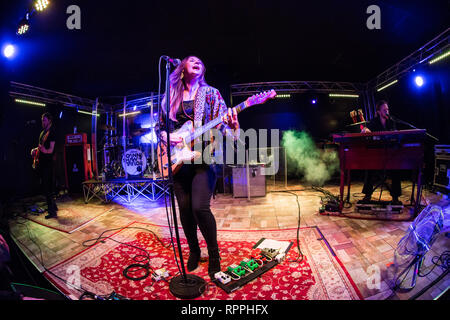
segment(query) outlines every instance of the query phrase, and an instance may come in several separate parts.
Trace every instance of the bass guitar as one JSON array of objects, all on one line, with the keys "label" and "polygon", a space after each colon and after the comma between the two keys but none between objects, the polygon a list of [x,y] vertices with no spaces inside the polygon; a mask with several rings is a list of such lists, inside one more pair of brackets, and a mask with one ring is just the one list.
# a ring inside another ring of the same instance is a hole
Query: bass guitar
[{"label": "bass guitar", "polygon": [[[200,157],[202,155],[197,151],[192,151],[193,144],[194,140],[201,136],[206,132],[216,127],[222,123],[222,115],[221,115],[202,126],[195,129],[192,121],[185,122],[182,127],[170,134],[170,136],[181,138],[182,142],[170,147],[170,153],[172,173],[176,174],[185,162],[189,163]],[[235,107],[238,113],[249,107],[265,103],[267,100],[275,98],[277,94],[273,89],[250,97]],[[161,139],[157,149],[158,166],[161,174],[164,178],[168,176],[169,164],[168,165],[167,143]]]}]

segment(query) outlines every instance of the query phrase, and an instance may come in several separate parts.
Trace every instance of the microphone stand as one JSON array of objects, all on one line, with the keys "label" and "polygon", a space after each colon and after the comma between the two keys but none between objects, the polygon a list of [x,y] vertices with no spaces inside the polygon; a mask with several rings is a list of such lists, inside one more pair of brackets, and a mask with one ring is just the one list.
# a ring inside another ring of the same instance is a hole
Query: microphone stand
[{"label": "microphone stand", "polygon": [[[395,122],[397,122],[408,126],[414,129],[418,129],[418,128],[411,124],[407,122],[392,116],[393,115],[389,115],[390,118]],[[439,139],[431,135],[427,132],[425,132],[427,136],[428,136],[438,142],[439,140]]]},{"label": "microphone stand", "polygon": [[[166,118],[165,120],[166,124],[165,128],[167,139],[168,174],[168,179],[169,191],[171,199],[171,204],[178,251],[180,259],[181,269],[181,275],[171,279],[169,283],[169,291],[176,297],[182,299],[193,299],[203,294],[206,288],[206,281],[202,278],[195,275],[187,274],[185,269],[182,252],[179,234],[178,227],[175,203],[175,198],[173,186],[173,174],[171,164],[171,151],[169,127],[170,97],[170,85],[169,81],[170,65],[170,61],[166,61],[166,78],[165,82],[166,102]],[[176,253],[175,258],[176,260]]]}]

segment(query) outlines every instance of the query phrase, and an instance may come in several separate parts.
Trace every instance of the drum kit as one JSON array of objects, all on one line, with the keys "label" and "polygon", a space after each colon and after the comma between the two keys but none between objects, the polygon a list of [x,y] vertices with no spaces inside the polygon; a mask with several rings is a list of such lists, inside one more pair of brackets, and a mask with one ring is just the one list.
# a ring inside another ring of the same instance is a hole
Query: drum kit
[{"label": "drum kit", "polygon": [[151,176],[155,177],[157,165],[156,156],[156,147],[158,141],[154,124],[148,128],[140,128],[130,131],[129,137],[113,135],[117,131],[114,126],[105,125],[100,128],[108,133],[104,136],[103,155],[103,163],[102,178],[107,179],[131,177],[132,178],[142,178],[146,176]]}]

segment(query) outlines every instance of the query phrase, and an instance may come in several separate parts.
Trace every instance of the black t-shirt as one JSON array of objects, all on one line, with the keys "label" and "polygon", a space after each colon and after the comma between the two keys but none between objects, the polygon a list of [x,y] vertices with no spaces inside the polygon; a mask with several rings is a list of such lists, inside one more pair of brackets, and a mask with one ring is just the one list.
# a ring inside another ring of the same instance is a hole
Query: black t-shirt
[{"label": "black t-shirt", "polygon": [[[39,137],[39,145],[43,144],[44,148],[48,149],[50,148],[50,144],[53,140],[56,144],[56,135],[52,126],[51,128],[50,126],[49,133],[47,138],[44,143],[43,141],[47,132],[46,129],[42,131]],[[39,156],[39,160],[40,164],[52,163],[54,154],[55,153],[56,145],[54,149],[53,148],[53,153],[49,154],[41,152],[40,152]]]},{"label": "black t-shirt", "polygon": [[184,101],[179,108],[176,116],[177,122],[171,120],[170,132],[172,132],[178,129],[182,126],[189,120],[193,121],[194,105],[194,100],[190,100],[192,101]]},{"label": "black t-shirt", "polygon": [[395,122],[390,119],[386,120],[386,126],[384,127],[381,122],[379,117],[378,116],[374,118],[367,124],[367,128],[371,130],[370,131],[374,132],[385,131],[393,131],[397,130]]}]

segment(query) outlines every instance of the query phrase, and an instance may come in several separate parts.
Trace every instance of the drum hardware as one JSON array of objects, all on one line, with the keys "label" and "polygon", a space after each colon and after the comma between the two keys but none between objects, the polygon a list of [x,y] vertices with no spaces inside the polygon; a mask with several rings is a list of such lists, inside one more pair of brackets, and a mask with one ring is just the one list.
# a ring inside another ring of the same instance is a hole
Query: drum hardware
[{"label": "drum hardware", "polygon": [[99,128],[102,130],[107,131],[116,131],[116,128],[112,126],[108,125],[103,125]]}]

